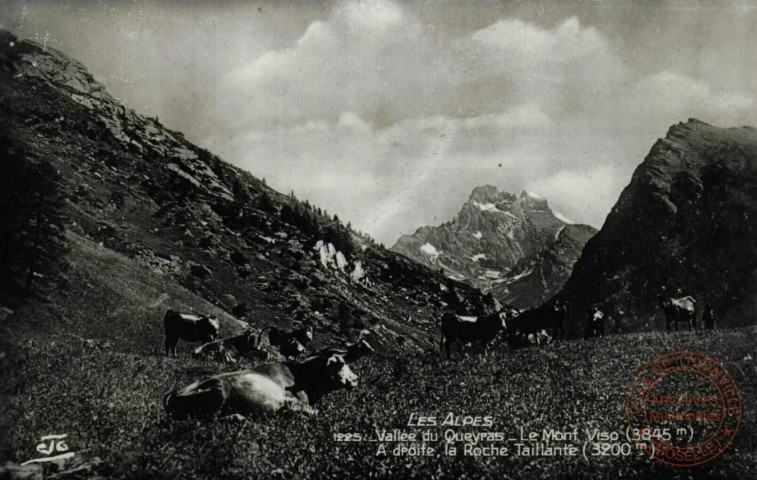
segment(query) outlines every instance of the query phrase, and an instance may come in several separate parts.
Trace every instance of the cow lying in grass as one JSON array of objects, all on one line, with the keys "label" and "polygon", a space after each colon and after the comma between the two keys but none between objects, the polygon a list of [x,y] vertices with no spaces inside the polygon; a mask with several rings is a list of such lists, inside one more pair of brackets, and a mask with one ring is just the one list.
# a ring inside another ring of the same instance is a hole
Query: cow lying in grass
[{"label": "cow lying in grass", "polygon": [[164,396],[164,410],[174,418],[224,416],[236,414],[246,415],[257,413],[275,412],[283,408],[313,414],[318,412],[310,405],[316,402],[325,394],[341,388],[355,388],[358,384],[358,378],[351,370],[341,355],[331,355],[329,356],[313,356],[299,362],[294,361],[262,365],[253,369],[217,375],[191,384],[179,390],[174,389]]},{"label": "cow lying in grass", "polygon": [[176,349],[179,339],[189,342],[211,342],[217,337],[220,326],[216,317],[212,315],[208,316],[202,315],[183,314],[169,309],[164,316],[165,338],[165,351],[167,357],[173,356],[176,359]]}]

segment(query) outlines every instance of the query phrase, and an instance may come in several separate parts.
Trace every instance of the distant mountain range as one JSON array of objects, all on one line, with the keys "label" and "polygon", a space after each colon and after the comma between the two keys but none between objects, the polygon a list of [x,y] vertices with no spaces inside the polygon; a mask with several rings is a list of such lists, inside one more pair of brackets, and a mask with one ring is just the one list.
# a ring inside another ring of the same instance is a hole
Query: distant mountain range
[{"label": "distant mountain range", "polygon": [[487,185],[475,188],[454,219],[437,227],[422,226],[412,235],[403,235],[391,249],[420,263],[441,271],[450,278],[468,283],[492,294],[497,300],[522,308],[538,306],[559,291],[570,275],[584,245],[597,231],[591,226],[568,223],[565,219],[561,219],[549,208],[547,199],[525,191],[518,196],[500,191],[494,186]]}]

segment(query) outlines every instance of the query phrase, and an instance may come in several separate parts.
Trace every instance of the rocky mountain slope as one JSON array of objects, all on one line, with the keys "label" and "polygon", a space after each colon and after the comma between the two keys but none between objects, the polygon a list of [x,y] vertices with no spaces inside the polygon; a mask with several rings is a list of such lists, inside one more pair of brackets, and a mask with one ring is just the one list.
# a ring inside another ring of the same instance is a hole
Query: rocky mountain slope
[{"label": "rocky mountain slope", "polygon": [[[222,335],[229,335],[249,327],[313,325],[317,344],[341,343],[363,329],[371,330],[377,348],[421,350],[435,346],[438,318],[444,305],[458,302],[472,309],[483,308],[483,297],[477,290],[455,282],[383,248],[308,202],[272,190],[262,181],[185,140],[181,133],[167,129],[156,119],[142,117],[111,97],[83,66],[56,50],[14,38],[8,31],[0,32],[0,91],[4,154],[14,159],[13,168],[49,164],[59,179],[63,236],[68,249],[62,271],[33,271],[43,303],[18,302],[12,290],[0,291],[0,304],[15,312],[17,325],[51,333],[69,333],[110,342],[118,348],[154,353],[162,349],[162,315],[166,308],[217,314],[222,318]],[[31,186],[11,184],[21,195]],[[10,272],[22,278],[24,264]],[[107,328],[95,327],[107,319]],[[16,237],[28,238],[24,229]]]},{"label": "rocky mountain slope", "polygon": [[707,304],[711,305],[720,324],[734,326],[754,323],[757,312],[757,130],[751,127],[721,129],[693,119],[670,128],[666,137],[656,142],[609,214],[601,231],[588,242],[560,296],[571,302],[571,329],[574,335],[582,329],[584,311],[597,302],[610,313],[614,320],[612,327],[623,332],[662,327],[662,313],[657,305],[658,295],[693,295],[701,309]]},{"label": "rocky mountain slope", "polygon": [[472,285],[492,294],[497,300],[522,308],[530,308],[539,305],[556,293],[568,278],[584,244],[597,231],[590,226],[567,223],[556,216],[549,207],[547,200],[533,193],[522,192],[519,196],[499,191],[493,186],[481,186],[476,188],[453,220],[437,227],[421,227],[412,235],[403,235],[391,249],[432,268],[442,271],[446,276]]}]

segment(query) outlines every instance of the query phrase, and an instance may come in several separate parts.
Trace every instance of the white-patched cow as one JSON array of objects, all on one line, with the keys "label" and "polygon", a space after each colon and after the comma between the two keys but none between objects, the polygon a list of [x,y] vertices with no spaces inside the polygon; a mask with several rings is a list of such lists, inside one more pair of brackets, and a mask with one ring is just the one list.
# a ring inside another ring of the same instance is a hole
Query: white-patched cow
[{"label": "white-patched cow", "polygon": [[305,346],[300,343],[299,341],[291,337],[283,339],[279,345],[279,352],[286,358],[297,358],[305,354],[306,350]]},{"label": "white-patched cow", "polygon": [[442,316],[441,323],[441,348],[445,353],[447,358],[451,359],[450,346],[455,340],[459,340],[464,344],[470,342],[478,342],[482,347],[486,356],[488,344],[494,340],[499,333],[507,328],[507,320],[508,314],[504,312],[477,317],[459,316],[451,312],[447,312]]},{"label": "white-patched cow", "polygon": [[169,309],[164,316],[165,338],[165,350],[167,358],[171,356],[176,357],[176,349],[179,339],[189,342],[211,342],[217,337],[220,326],[216,317],[212,315],[208,316],[204,315],[183,314]]},{"label": "white-patched cow", "polygon": [[690,296],[675,298],[666,298],[660,295],[658,299],[666,318],[666,331],[670,332],[671,321],[675,323],[675,329],[677,332],[678,322],[688,322],[690,329],[694,330],[696,327],[696,302],[694,298]]},{"label": "white-patched cow", "polygon": [[262,365],[252,369],[218,375],[195,382],[179,390],[174,389],[164,396],[164,407],[169,416],[175,418],[223,416],[236,414],[273,413],[283,408],[313,414],[317,411],[311,406],[325,394],[341,388],[355,388],[358,384],[358,378],[339,354],[327,356],[313,356],[299,362],[294,361]]},{"label": "white-patched cow", "polygon": [[587,310],[587,324],[584,333],[584,338],[600,338],[604,336],[606,319],[606,314],[596,305]]}]

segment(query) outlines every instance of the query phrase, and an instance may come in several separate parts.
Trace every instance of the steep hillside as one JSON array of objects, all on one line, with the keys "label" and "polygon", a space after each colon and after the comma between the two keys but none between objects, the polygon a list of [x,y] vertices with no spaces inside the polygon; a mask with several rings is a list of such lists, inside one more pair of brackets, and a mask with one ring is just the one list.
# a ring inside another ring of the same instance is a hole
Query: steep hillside
[{"label": "steep hillside", "polygon": [[546,199],[532,193],[523,192],[518,196],[499,191],[493,186],[481,186],[476,188],[453,220],[437,227],[421,227],[412,235],[403,235],[391,249],[432,268],[440,270],[450,278],[468,283],[492,294],[497,300],[522,308],[530,308],[538,305],[556,293],[568,278],[584,244],[597,231],[589,226],[566,223],[553,214]]},{"label": "steep hillside", "polygon": [[734,326],[754,323],[757,312],[757,130],[751,127],[720,129],[694,119],[671,127],[666,137],[657,142],[635,173],[607,218],[601,231],[588,242],[560,296],[569,300],[572,306],[571,330],[576,333],[580,330],[585,310],[593,303],[600,303],[615,319],[614,328],[621,330],[660,328],[650,317],[656,315],[661,322],[662,314],[657,305],[657,295],[693,295],[700,306],[711,305],[720,324]]},{"label": "steep hillside", "polygon": [[[162,313],[168,308],[221,314],[224,336],[248,327],[312,325],[316,332],[316,345],[343,341],[362,329],[370,329],[379,348],[416,350],[430,347],[441,307],[453,301],[482,309],[483,296],[476,290],[453,282],[378,245],[313,205],[270,189],[263,181],[230,165],[161,125],[158,119],[144,118],[118,102],[78,63],[55,50],[15,39],[8,31],[0,33],[0,93],[2,100],[3,154],[12,159],[7,171],[37,172],[40,165],[48,165],[52,184],[62,199],[56,215],[67,251],[60,271],[40,262],[30,270],[38,293],[47,303],[42,312],[33,304],[19,304],[7,283],[0,302],[44,331],[70,333],[114,342],[116,348],[152,352],[160,350]],[[28,176],[28,184],[16,179],[9,184],[17,193],[8,201],[19,203],[36,185],[34,175]],[[27,264],[8,266],[19,290]],[[91,316],[108,315],[114,328],[97,329]],[[10,221],[19,243],[29,242],[27,230]],[[31,210],[28,228],[51,221],[46,217],[35,220]],[[143,326],[138,336],[127,335],[134,321]]]}]

